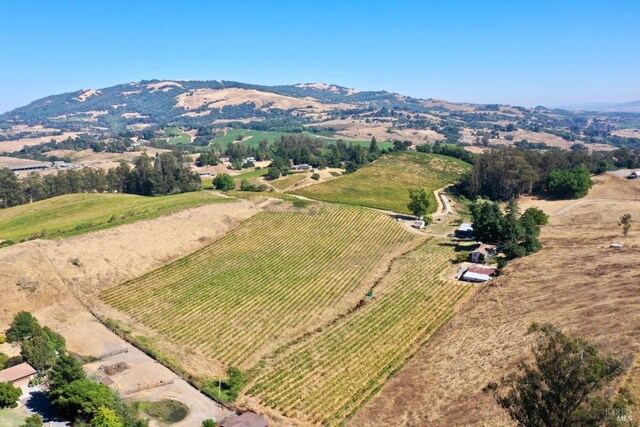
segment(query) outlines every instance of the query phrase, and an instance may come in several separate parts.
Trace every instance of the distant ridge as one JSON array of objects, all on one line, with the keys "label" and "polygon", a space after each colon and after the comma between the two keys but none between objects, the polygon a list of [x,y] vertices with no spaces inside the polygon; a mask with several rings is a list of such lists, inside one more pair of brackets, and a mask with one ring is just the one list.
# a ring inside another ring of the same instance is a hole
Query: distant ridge
[{"label": "distant ridge", "polygon": [[640,100],[621,103],[600,103],[596,102],[579,104],[570,105],[559,107],[568,110],[581,111],[604,112],[621,112],[640,113]]}]

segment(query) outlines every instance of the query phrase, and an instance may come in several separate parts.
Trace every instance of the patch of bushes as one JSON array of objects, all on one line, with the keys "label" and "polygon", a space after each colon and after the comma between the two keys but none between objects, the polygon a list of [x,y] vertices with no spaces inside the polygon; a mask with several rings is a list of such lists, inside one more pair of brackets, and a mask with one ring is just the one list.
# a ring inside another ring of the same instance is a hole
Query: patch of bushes
[{"label": "patch of bushes", "polygon": [[230,403],[235,401],[246,382],[245,374],[237,368],[233,367],[229,367],[227,370],[227,378],[224,380],[221,379],[215,380],[207,384],[203,388],[203,392],[212,398],[219,401]]}]

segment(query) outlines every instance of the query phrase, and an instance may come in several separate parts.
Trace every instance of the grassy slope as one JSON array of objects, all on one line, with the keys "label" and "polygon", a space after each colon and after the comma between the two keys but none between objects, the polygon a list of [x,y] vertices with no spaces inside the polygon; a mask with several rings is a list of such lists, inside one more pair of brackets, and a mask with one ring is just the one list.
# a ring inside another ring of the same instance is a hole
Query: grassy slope
[{"label": "grassy slope", "polygon": [[[307,197],[330,202],[337,202],[390,210],[403,213],[409,213],[407,206],[409,199],[408,192],[409,188],[425,187],[430,194],[435,190],[458,180],[465,171],[469,170],[471,166],[457,159],[439,155],[413,152],[388,154],[372,164],[362,168],[354,173],[337,179],[305,187],[293,192]],[[435,199],[432,204],[435,210]]]},{"label": "grassy slope", "polygon": [[[223,149],[224,148],[235,141],[235,138],[239,135],[246,137],[251,136],[251,139],[246,139],[240,144],[247,146],[257,146],[261,140],[266,139],[271,144],[277,140],[281,136],[291,134],[286,132],[260,131],[241,129],[229,129],[224,136],[214,139],[213,142],[219,143]],[[309,134],[309,136],[315,137],[329,144],[335,143],[338,139],[325,137],[321,135]],[[352,143],[368,147],[371,141],[356,141],[344,140],[348,143]],[[393,144],[388,142],[379,142],[378,145],[381,148],[389,148],[393,146]]]},{"label": "grassy slope", "polygon": [[17,241],[21,239],[33,237],[46,230],[46,237],[66,237],[168,214],[181,210],[214,202],[225,202],[233,199],[223,199],[210,192],[201,191],[161,197],[150,197],[122,194],[70,194],[7,209],[0,210],[0,239]]},{"label": "grassy slope", "polygon": [[169,127],[164,129],[165,133],[171,138],[167,141],[170,143],[177,144],[186,144],[191,143],[191,139],[190,135],[176,127]]}]

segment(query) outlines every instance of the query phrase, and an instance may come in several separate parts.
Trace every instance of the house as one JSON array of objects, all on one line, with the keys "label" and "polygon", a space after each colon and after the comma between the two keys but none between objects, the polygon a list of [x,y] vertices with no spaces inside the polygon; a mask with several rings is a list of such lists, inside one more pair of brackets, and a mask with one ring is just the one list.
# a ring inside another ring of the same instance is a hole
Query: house
[{"label": "house", "polygon": [[489,258],[491,258],[497,254],[497,247],[492,245],[480,244],[477,248],[470,253],[470,262],[477,263],[482,262]]},{"label": "house", "polygon": [[0,371],[0,383],[7,382],[12,383],[16,387],[22,387],[28,385],[30,381],[34,378],[36,374],[36,370],[32,366],[27,363],[22,363]]},{"label": "house", "polygon": [[471,238],[473,235],[473,228],[471,224],[467,223],[462,223],[459,227],[455,232],[455,236],[459,238]]},{"label": "house", "polygon": [[421,229],[425,228],[426,224],[426,222],[422,220],[417,220],[413,223],[412,227],[419,229]]},{"label": "house", "polygon": [[464,273],[460,276],[460,280],[471,282],[476,282],[476,283],[488,281],[495,272],[496,268],[475,264],[471,264]]},{"label": "house", "polygon": [[228,419],[220,424],[221,427],[268,427],[268,421],[262,416],[253,412],[246,412],[242,414]]}]

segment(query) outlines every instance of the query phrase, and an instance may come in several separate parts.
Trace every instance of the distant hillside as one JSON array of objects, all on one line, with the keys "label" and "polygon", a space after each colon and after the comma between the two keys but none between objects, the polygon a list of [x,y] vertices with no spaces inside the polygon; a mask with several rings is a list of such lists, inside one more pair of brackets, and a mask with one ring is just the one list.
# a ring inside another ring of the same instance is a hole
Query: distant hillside
[{"label": "distant hillside", "polygon": [[422,100],[382,91],[359,91],[335,85],[321,84],[302,84],[283,86],[262,86],[229,81],[168,81],[150,80],[113,86],[108,88],[84,90],[46,97],[1,115],[0,120],[13,123],[42,124],[58,127],[78,128],[88,124],[115,130],[122,130],[133,124],[156,124],[162,126],[173,124],[192,126],[210,124],[218,120],[257,120],[291,118],[309,122],[340,117],[342,112],[376,108],[396,108],[423,112],[444,107],[433,100]]},{"label": "distant hillside", "polygon": [[572,105],[563,107],[563,108],[571,110],[583,111],[604,112],[635,112],[640,113],[640,100],[622,103],[588,103]]}]

